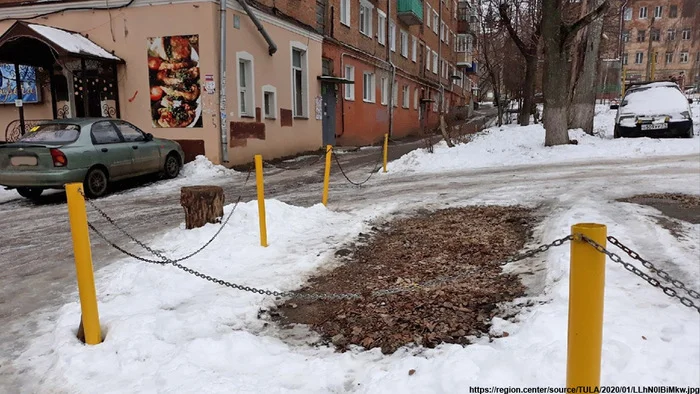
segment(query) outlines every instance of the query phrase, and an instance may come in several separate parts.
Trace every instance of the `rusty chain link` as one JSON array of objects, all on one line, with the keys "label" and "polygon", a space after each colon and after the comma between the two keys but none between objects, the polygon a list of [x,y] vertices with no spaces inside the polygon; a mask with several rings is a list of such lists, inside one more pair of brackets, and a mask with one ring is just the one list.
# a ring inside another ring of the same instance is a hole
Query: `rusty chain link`
[{"label": "rusty chain link", "polygon": [[622,265],[627,271],[631,272],[644,280],[654,287],[660,288],[668,296],[672,298],[677,298],[684,306],[696,309],[700,314],[700,306],[696,305],[692,300],[686,297],[679,295],[677,291],[672,288],[664,286],[660,281],[650,276],[631,264],[623,261],[621,257],[615,253],[610,251],[595,241],[583,235],[578,234],[573,237],[580,237],[580,239],[592,246],[598,251],[608,256],[612,261]]}]

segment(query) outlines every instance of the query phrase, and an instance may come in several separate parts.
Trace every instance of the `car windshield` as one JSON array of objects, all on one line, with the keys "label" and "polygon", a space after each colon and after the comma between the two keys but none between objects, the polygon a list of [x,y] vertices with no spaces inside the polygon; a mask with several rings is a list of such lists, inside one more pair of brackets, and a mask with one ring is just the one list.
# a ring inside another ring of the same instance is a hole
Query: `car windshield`
[{"label": "car windshield", "polygon": [[54,123],[47,123],[31,127],[28,131],[18,142],[23,143],[35,143],[58,144],[64,144],[76,141],[79,135],[80,126],[72,124]]},{"label": "car windshield", "polygon": [[686,98],[678,89],[671,86],[646,86],[637,88],[629,91],[621,104],[622,112],[627,114],[644,115],[665,115],[679,113],[687,110],[688,103]]}]

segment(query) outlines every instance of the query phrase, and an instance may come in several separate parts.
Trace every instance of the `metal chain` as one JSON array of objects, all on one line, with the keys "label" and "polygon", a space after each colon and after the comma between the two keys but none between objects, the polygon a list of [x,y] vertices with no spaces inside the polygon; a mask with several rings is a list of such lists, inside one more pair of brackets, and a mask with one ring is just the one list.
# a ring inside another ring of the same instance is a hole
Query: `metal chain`
[{"label": "metal chain", "polygon": [[628,271],[643,279],[654,287],[660,288],[664,293],[670,297],[678,299],[684,306],[696,309],[700,314],[700,305],[695,305],[692,300],[686,297],[678,295],[678,292],[672,288],[664,286],[659,280],[651,277],[631,264],[623,261],[620,256],[610,251],[595,241],[583,235],[578,234],[573,237],[577,237],[595,248],[601,253],[605,254],[614,262],[621,264]]},{"label": "metal chain", "polygon": [[659,277],[671,283],[676,287],[685,291],[692,297],[696,299],[700,299],[700,293],[692,289],[690,289],[682,282],[680,280],[674,279],[665,271],[656,267],[650,262],[641,257],[639,254],[623,244],[619,240],[612,236],[608,236],[607,239],[610,243],[622,250],[632,258],[641,262],[643,266]]},{"label": "metal chain", "polygon": [[[157,264],[176,263],[190,258],[196,255],[202,251],[208,246],[217,238],[229,221],[236,209],[242,198],[242,194],[238,196],[231,211],[224,220],[215,234],[202,246],[193,252],[185,256],[175,259],[171,259],[160,252],[150,247],[136,238],[120,226],[105,212],[98,207],[92,200],[85,197],[90,206],[94,209],[108,222],[112,225],[124,235],[141,247],[162,260],[157,260],[141,257],[125,250],[111,241],[90,222],[87,223],[90,229],[111,246],[117,250],[131,257],[144,262]],[[249,170],[243,186],[244,189],[251,176],[252,170]]]},{"label": "metal chain", "polygon": [[360,182],[355,182],[350,179],[347,175],[339,161],[337,154],[333,151],[332,153],[339,168],[342,174],[349,183],[356,186],[361,186],[369,181],[372,176],[378,171],[380,162],[382,161],[383,155],[383,151],[380,150],[380,154],[376,163],[373,170],[371,171],[369,175],[364,181]]},{"label": "metal chain", "polygon": [[290,171],[298,170],[312,166],[319,162],[322,158],[324,158],[328,151],[333,149],[332,148],[327,150],[322,154],[317,157],[310,163],[301,166],[295,167],[286,167],[275,165],[268,161],[263,161],[263,163],[274,168],[279,169],[285,171]]},{"label": "metal chain", "polygon": [[502,262],[501,261],[501,265],[504,265],[532,257],[538,254],[543,253],[547,251],[551,248],[561,246],[566,242],[573,240],[573,235],[568,235],[562,238],[557,239],[552,242],[548,244],[544,244],[538,247],[522,253],[516,254]]}]

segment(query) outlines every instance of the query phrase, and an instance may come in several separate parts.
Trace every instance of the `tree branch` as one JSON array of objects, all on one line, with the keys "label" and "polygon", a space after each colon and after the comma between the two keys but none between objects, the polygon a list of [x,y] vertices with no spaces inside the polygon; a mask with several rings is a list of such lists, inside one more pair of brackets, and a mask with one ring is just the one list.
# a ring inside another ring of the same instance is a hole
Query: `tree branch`
[{"label": "tree branch", "polygon": [[507,13],[507,8],[508,8],[506,4],[501,4],[499,7],[499,13],[502,20],[502,24],[506,27],[511,38],[514,42],[524,57],[528,55],[528,48],[524,42],[520,38],[514,28],[512,22]]},{"label": "tree branch", "polygon": [[603,13],[607,11],[609,7],[609,0],[604,0],[596,9],[590,12],[581,18],[577,21],[570,25],[562,27],[562,31],[564,39],[563,41],[567,41],[571,38],[580,30],[590,24],[593,20],[597,18]]}]

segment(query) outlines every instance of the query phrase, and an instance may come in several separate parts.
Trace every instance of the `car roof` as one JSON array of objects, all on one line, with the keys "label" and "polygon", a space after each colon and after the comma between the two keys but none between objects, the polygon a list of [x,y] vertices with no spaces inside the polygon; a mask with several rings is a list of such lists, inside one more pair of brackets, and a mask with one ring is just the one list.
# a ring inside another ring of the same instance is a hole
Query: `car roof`
[{"label": "car roof", "polygon": [[671,87],[680,90],[680,87],[676,83],[668,81],[659,81],[655,82],[645,82],[633,83],[629,84],[627,90],[635,90],[641,88],[650,88],[667,87]]},{"label": "car roof", "polygon": [[43,123],[73,124],[76,125],[85,126],[89,125],[98,121],[111,120],[120,120],[116,119],[104,117],[87,117],[85,118],[67,118],[50,120]]}]

